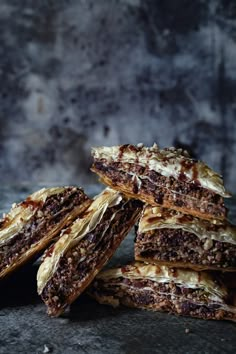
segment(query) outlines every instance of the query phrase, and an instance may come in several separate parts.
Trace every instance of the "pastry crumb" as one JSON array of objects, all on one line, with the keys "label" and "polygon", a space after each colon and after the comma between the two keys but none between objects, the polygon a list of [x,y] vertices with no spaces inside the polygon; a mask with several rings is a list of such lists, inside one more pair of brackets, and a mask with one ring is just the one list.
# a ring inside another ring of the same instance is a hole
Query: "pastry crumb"
[{"label": "pastry crumb", "polygon": [[43,353],[49,353],[51,351],[49,347],[45,344],[44,346]]}]

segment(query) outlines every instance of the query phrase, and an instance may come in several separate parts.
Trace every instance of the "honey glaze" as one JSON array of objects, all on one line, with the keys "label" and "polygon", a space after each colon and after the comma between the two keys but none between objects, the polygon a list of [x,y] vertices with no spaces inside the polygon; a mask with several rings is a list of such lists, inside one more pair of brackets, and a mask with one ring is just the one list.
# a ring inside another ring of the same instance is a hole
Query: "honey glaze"
[{"label": "honey glaze", "polygon": [[198,186],[200,185],[198,178],[199,177],[198,172],[197,160],[182,160],[181,163],[181,167],[179,175],[179,180],[183,182],[186,182],[188,178],[186,175],[186,172],[192,172],[192,182]]},{"label": "honey glaze", "polygon": [[69,233],[73,230],[71,229],[73,228],[69,227],[63,231],[63,235],[67,234],[71,234]]},{"label": "honey glaze", "polygon": [[42,260],[43,260],[47,257],[51,257],[55,246],[55,244],[52,244],[45,252],[43,255]]},{"label": "honey glaze", "polygon": [[192,166],[192,173],[193,173],[192,177],[194,181],[197,181],[198,179],[198,171],[196,163]]},{"label": "honey glaze", "polygon": [[133,182],[132,191],[134,194],[138,194],[139,190],[139,188],[138,183],[136,179],[134,179]]},{"label": "honey glaze", "polygon": [[4,218],[0,220],[0,230],[7,226],[11,220],[10,220],[8,216],[5,216]]},{"label": "honey glaze", "polygon": [[163,215],[161,214],[157,216],[152,216],[146,219],[146,221],[149,225],[149,223],[151,224],[157,222],[158,222],[163,219]]},{"label": "honey glaze", "polygon": [[182,182],[186,182],[187,180],[187,179],[186,175],[182,172],[180,172],[179,176],[179,180]]},{"label": "honey glaze", "polygon": [[119,150],[118,159],[122,159],[124,153],[127,149],[129,146],[129,144],[124,144],[126,145],[121,145],[119,148]]},{"label": "honey glaze", "polygon": [[121,273],[124,274],[127,272],[128,268],[128,266],[123,266],[125,267],[121,267]]},{"label": "honey glaze", "polygon": [[178,270],[175,268],[170,268],[170,275],[171,275],[176,278],[178,277]]},{"label": "honey glaze", "polygon": [[142,150],[142,147],[140,146],[136,146],[128,144],[124,144],[126,145],[121,145],[119,148],[118,161],[120,158],[121,160],[123,156],[126,151],[130,151],[134,153],[135,154],[136,154],[135,162],[137,165],[139,161],[138,152]]},{"label": "honey glaze", "polygon": [[84,211],[79,217],[79,219],[82,219],[89,215],[91,212],[91,211],[87,209],[87,210]]},{"label": "honey glaze", "polygon": [[133,145],[128,145],[129,150],[135,153],[136,153],[141,149]]},{"label": "honey glaze", "polygon": [[183,224],[186,223],[193,221],[193,217],[191,215],[183,214],[179,217],[178,218],[178,222],[183,223]]},{"label": "honey glaze", "polygon": [[199,272],[197,273],[198,277],[198,283],[200,283],[202,279],[201,272]]},{"label": "honey glaze", "polygon": [[42,203],[43,205],[42,201],[40,201],[32,200],[30,197],[28,198],[20,204],[22,206],[20,207],[26,208],[30,207],[32,209],[36,209],[42,207]]}]

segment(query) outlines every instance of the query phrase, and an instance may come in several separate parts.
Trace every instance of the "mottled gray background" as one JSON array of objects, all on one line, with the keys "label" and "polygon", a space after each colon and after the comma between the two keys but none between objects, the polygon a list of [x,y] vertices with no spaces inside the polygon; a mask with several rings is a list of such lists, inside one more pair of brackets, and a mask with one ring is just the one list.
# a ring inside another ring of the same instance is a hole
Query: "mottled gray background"
[{"label": "mottled gray background", "polygon": [[91,146],[142,142],[150,146],[155,141],[162,147],[171,145],[184,146],[190,149],[196,157],[203,159],[224,176],[227,187],[235,192],[236,144],[236,1],[138,0],[38,0],[0,0],[0,7],[0,182],[17,184],[21,182],[62,184],[75,183],[84,184],[96,180],[89,171]]}]

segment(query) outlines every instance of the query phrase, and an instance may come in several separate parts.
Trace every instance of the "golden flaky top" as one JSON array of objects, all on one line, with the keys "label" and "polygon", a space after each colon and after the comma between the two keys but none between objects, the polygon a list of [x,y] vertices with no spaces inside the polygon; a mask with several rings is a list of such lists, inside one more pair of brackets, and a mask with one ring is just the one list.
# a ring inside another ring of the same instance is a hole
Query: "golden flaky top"
[{"label": "golden flaky top", "polygon": [[107,147],[96,147],[92,148],[92,156],[96,159],[103,159],[108,163],[117,162],[135,164],[148,168],[164,176],[169,177],[171,176],[176,179],[186,180],[188,182],[197,182],[202,187],[210,190],[224,197],[230,197],[231,195],[225,190],[221,176],[215,172],[204,163],[190,158],[187,152],[181,149],[176,149],[172,147],[164,149],[159,149],[155,143],[152,147],[144,147],[141,143],[136,146],[127,144],[126,145]]},{"label": "golden flaky top", "polygon": [[144,209],[141,218],[139,222],[139,233],[144,233],[152,230],[159,229],[181,229],[187,232],[195,234],[198,238],[202,239],[206,238],[222,242],[228,242],[226,243],[236,244],[236,226],[232,225],[227,221],[223,222],[215,221],[209,221],[198,218],[190,215],[186,215],[176,211],[159,207],[152,207],[147,205]]},{"label": "golden flaky top", "polygon": [[[77,219],[74,222],[70,227],[62,231],[61,235],[59,239],[55,244],[51,253],[46,256],[38,271],[37,277],[38,289],[38,293],[40,294],[46,284],[50,279],[53,275],[56,270],[58,262],[63,255],[71,248],[76,246],[83,238],[87,234],[96,228],[96,227],[101,221],[107,209],[115,206],[120,204],[124,198],[121,193],[118,192],[107,187],[103,192],[96,196],[91,204],[87,210]],[[115,212],[110,221],[111,223],[115,215]]]}]

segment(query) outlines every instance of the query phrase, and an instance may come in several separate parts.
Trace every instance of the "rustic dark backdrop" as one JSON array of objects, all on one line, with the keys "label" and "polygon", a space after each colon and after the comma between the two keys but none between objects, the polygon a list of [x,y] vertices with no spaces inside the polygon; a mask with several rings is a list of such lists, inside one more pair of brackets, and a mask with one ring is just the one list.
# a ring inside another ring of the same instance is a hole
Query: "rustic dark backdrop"
[{"label": "rustic dark backdrop", "polygon": [[191,150],[193,156],[203,159],[224,176],[227,187],[235,192],[236,143],[236,1],[166,0],[37,0],[0,0],[0,183],[16,183],[28,182],[34,183],[85,183],[95,181],[89,171],[91,146],[142,142],[150,146],[155,141],[162,147],[172,145],[183,146]]}]

